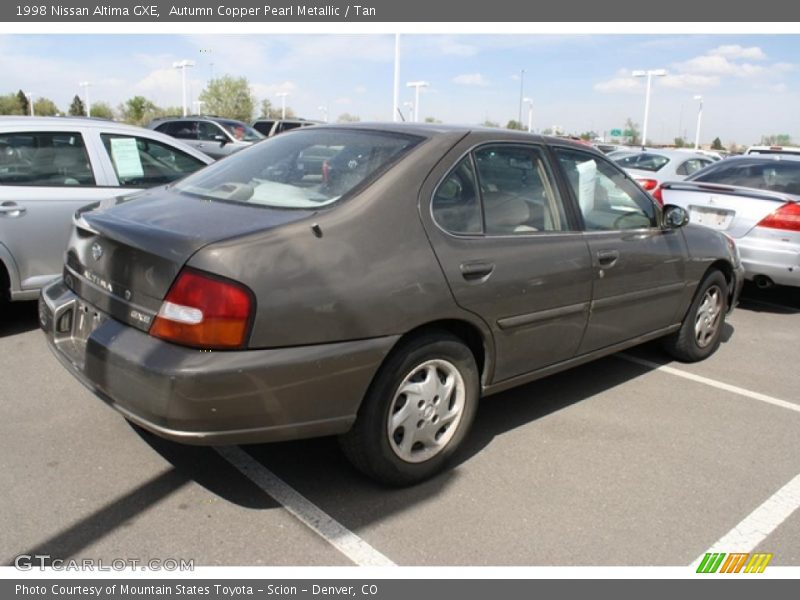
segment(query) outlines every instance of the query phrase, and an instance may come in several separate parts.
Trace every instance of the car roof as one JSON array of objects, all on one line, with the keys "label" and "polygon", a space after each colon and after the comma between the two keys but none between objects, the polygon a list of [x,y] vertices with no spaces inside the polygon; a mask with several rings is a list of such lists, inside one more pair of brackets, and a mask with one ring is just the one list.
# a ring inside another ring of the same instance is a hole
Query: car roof
[{"label": "car roof", "polygon": [[800,162],[800,154],[795,154],[787,153],[785,154],[777,153],[771,154],[763,154],[741,155],[734,156],[727,158],[720,162],[714,163],[718,165],[722,164],[745,163],[750,163],[789,162]]},{"label": "car roof", "polygon": [[110,127],[117,129],[133,131],[141,131],[143,128],[107,119],[88,117],[54,117],[7,116],[0,116],[0,126],[3,126],[24,128],[32,126],[43,126],[56,127],[60,129],[77,127],[86,128],[106,129]]}]

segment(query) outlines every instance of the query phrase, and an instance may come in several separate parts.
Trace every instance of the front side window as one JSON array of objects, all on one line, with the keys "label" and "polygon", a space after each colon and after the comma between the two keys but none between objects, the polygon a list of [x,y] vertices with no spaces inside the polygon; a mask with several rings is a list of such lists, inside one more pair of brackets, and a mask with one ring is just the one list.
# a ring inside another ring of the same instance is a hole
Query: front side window
[{"label": "front side window", "polygon": [[551,182],[546,163],[536,147],[502,146],[483,147],[474,153],[482,195],[485,226],[485,234],[490,235],[504,235],[546,231],[559,231],[567,228],[564,210]]},{"label": "front side window", "polygon": [[217,123],[230,134],[234,139],[238,141],[254,142],[265,138],[258,131],[249,126],[237,121],[229,120],[222,120]]},{"label": "front side window", "polygon": [[586,229],[590,231],[603,231],[648,228],[657,226],[657,214],[654,202],[618,169],[597,156],[571,149],[559,148],[555,151],[581,211]]},{"label": "front side window", "polygon": [[382,132],[345,130],[317,130],[310,128],[285,136],[277,136],[255,145],[246,152],[234,155],[209,167],[177,184],[175,189],[181,192],[206,198],[242,202],[272,207],[293,208],[316,208],[330,204],[368,182],[381,171],[422,141],[421,137]]},{"label": "front side window", "polygon": [[120,185],[124,187],[149,187],[170,183],[202,168],[205,163],[168,145],[147,138],[112,134],[101,134],[101,138],[111,160]]},{"label": "front side window", "polygon": [[28,133],[8,133],[0,134],[0,185],[44,186],[51,187],[80,186],[90,186],[96,183],[82,135],[78,133],[62,133],[32,132]]}]

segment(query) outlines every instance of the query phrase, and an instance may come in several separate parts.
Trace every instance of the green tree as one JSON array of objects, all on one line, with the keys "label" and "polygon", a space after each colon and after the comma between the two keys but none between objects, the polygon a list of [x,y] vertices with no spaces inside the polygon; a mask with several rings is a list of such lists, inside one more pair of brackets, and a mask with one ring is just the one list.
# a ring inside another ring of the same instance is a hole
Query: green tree
[{"label": "green tree", "polygon": [[716,137],[713,141],[711,147],[712,150],[724,150],[724,147],[719,137]]},{"label": "green tree", "polygon": [[17,98],[21,108],[21,114],[26,115],[30,114],[30,106],[28,98],[22,90],[19,90],[17,94]]},{"label": "green tree", "polygon": [[117,108],[124,122],[140,126],[145,125],[155,118],[160,110],[152,101],[142,96],[137,95],[127,100]]},{"label": "green tree", "polygon": [[353,115],[349,113],[343,113],[337,118],[337,122],[341,123],[360,122],[360,117]]},{"label": "green tree", "polygon": [[791,136],[787,134],[772,134],[774,135],[762,136],[761,143],[763,145],[773,145],[786,146],[791,145]]},{"label": "green tree", "polygon": [[91,104],[91,116],[94,117],[112,120],[114,119],[114,115],[113,110],[110,105],[106,102],[96,102]]},{"label": "green tree", "polygon": [[634,146],[639,145],[641,141],[640,136],[640,132],[638,126],[638,124],[634,123],[632,119],[628,118],[625,124],[625,136],[629,138],[629,143]]},{"label": "green tree", "polygon": [[281,119],[281,109],[274,107],[269,99],[263,99],[260,106],[260,118],[267,119]]},{"label": "green tree", "polygon": [[498,122],[495,122],[488,119],[486,119],[482,124],[482,126],[492,128],[499,128],[500,126]]},{"label": "green tree", "polygon": [[584,132],[579,135],[580,139],[586,141],[590,141],[596,139],[598,136],[597,132],[590,130],[591,131]]},{"label": "green tree", "polygon": [[20,115],[24,114],[16,93],[10,93],[0,97],[0,114],[5,115]]},{"label": "green tree", "polygon": [[683,137],[677,137],[675,138],[674,139],[674,146],[677,148],[682,148],[686,146],[686,143]]},{"label": "green tree", "polygon": [[521,122],[517,121],[518,120],[510,119],[506,125],[506,129],[517,130],[523,130],[523,126]]},{"label": "green tree", "polygon": [[74,116],[84,116],[86,113],[84,105],[82,101],[78,95],[75,95],[70,106],[68,110],[69,115]]},{"label": "green tree", "polygon": [[431,116],[429,116],[424,119],[425,124],[426,123],[431,123],[433,124],[442,123],[442,121]]},{"label": "green tree", "polygon": [[60,111],[53,101],[47,98],[39,98],[34,103],[34,113],[38,116],[53,116],[58,115]]},{"label": "green tree", "polygon": [[204,103],[204,110],[209,114],[245,121],[251,121],[254,112],[255,102],[248,81],[245,77],[234,78],[230,74],[211,80],[199,96],[199,100]]}]

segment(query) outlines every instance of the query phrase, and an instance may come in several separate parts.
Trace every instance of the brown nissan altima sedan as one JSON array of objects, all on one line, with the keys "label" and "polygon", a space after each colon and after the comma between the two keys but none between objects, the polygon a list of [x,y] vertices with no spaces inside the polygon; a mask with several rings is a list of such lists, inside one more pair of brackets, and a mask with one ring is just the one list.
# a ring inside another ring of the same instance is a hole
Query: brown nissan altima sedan
[{"label": "brown nissan altima sedan", "polygon": [[344,452],[360,470],[381,481],[402,486],[437,473],[466,436],[480,398],[658,337],[677,359],[696,362],[717,349],[726,313],[736,304],[743,273],[735,243],[721,233],[690,225],[682,208],[667,206],[662,209],[617,166],[592,149],[564,140],[494,129],[396,124],[359,124],[298,130],[267,140],[171,185],[142,193],[115,205],[76,214],[62,279],[42,290],[40,323],[54,352],[67,369],[129,420],[167,439],[194,444],[252,443],[339,434]]}]

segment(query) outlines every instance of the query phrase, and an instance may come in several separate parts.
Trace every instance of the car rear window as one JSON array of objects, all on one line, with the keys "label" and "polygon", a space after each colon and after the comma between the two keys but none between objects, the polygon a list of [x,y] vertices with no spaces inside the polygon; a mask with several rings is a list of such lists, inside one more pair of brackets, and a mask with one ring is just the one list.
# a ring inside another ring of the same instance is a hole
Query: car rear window
[{"label": "car rear window", "polygon": [[656,172],[670,162],[669,158],[663,155],[647,153],[641,153],[621,158],[615,161],[621,167],[627,169],[636,169],[645,171]]},{"label": "car rear window", "polygon": [[181,192],[212,199],[245,202],[251,204],[284,208],[314,208],[330,204],[367,182],[421,141],[421,137],[383,132],[308,128],[271,138],[188,177],[176,185],[175,189]]},{"label": "car rear window", "polygon": [[800,161],[781,161],[770,159],[759,161],[729,159],[720,163],[716,163],[691,177],[692,181],[723,184],[800,195]]}]

